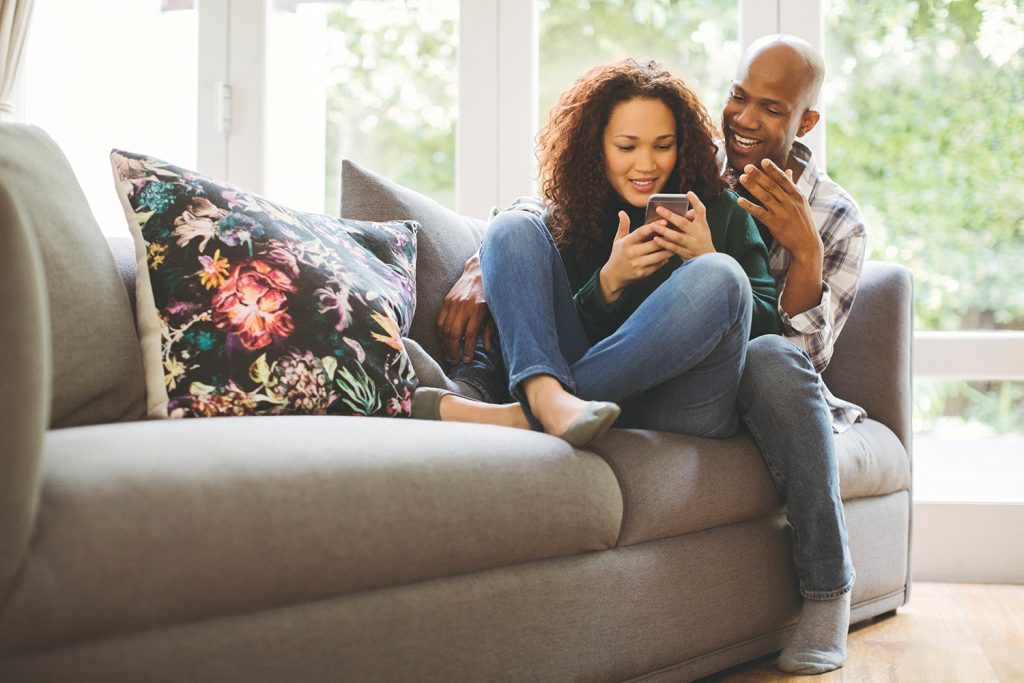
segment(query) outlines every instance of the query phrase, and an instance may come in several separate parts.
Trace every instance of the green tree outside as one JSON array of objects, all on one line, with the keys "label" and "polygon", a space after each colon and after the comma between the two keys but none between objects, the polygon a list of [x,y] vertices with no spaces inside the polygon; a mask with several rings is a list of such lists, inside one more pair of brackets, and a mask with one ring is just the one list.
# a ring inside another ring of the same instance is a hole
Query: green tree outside
[{"label": "green tree outside", "polygon": [[[904,263],[915,271],[917,329],[1024,329],[1024,11],[1019,0],[828,0],[826,43],[827,162],[830,174],[857,198],[869,226],[869,258]],[[456,0],[353,0],[330,11],[331,73],[328,95],[327,206],[337,206],[340,157],[346,155],[399,182],[453,206],[456,103],[457,5]],[[540,0],[540,79],[539,120],[543,123],[561,91],[590,66],[627,56],[655,58],[686,79],[717,119],[739,53],[737,0]],[[919,421],[954,414],[1001,430],[1022,431],[1024,383],[928,382],[918,388]]]}]

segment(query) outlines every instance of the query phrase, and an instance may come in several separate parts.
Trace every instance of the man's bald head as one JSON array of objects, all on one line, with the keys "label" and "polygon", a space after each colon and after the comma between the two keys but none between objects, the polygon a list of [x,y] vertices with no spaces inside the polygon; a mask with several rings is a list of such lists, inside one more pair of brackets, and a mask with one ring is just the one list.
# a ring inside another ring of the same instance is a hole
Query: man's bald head
[{"label": "man's bald head", "polygon": [[780,168],[791,168],[797,178],[802,167],[797,164],[790,165],[791,150],[796,138],[806,135],[820,121],[820,114],[814,109],[823,80],[824,69],[821,57],[808,42],[791,35],[771,35],[754,41],[741,57],[723,112],[722,132],[729,164],[734,169],[742,169],[751,164],[759,165],[768,158]]},{"label": "man's bald head", "polygon": [[796,36],[785,34],[775,34],[756,39],[744,52],[737,68],[737,81],[744,79],[740,76],[758,62],[771,60],[777,68],[785,71],[799,84],[802,102],[807,110],[815,107],[824,78],[824,63],[820,54],[810,43]]}]

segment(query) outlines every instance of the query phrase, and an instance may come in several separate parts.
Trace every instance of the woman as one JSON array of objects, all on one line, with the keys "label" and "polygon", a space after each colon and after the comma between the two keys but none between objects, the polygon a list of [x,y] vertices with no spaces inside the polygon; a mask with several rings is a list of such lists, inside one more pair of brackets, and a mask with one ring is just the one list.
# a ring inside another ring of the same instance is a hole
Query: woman
[{"label": "woman", "polygon": [[[489,228],[480,250],[484,292],[497,327],[511,393],[519,403],[491,407],[439,390],[419,389],[414,399],[414,416],[539,428],[581,447],[608,429],[624,408],[623,425],[719,438],[733,435],[737,426],[735,400],[748,337],[778,330],[775,284],[768,271],[767,252],[753,223],[718,174],[711,119],[687,86],[655,62],[640,63],[632,59],[591,69],[562,95],[539,139],[543,208],[522,204],[498,215]],[[659,207],[659,219],[644,223],[648,198],[660,192],[686,192],[692,209],[684,217]]]}]

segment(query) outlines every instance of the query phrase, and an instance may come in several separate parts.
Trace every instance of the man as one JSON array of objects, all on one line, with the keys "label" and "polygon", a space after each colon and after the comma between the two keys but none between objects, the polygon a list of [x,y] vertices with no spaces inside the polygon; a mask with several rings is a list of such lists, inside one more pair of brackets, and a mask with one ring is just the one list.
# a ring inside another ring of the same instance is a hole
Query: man
[{"label": "man", "polygon": [[[843,665],[854,577],[840,498],[833,431],[843,431],[865,415],[861,409],[832,397],[818,375],[828,365],[833,347],[853,303],[865,251],[865,229],[855,202],[816,165],[809,149],[797,141],[817,124],[820,116],[814,108],[824,74],[822,59],[808,43],[795,37],[776,35],[757,40],[742,56],[722,114],[723,139],[719,150],[723,173],[735,180],[741,206],[753,216],[769,249],[772,273],[779,285],[783,336],[767,335],[750,341],[739,397],[740,413],[761,451],[778,491],[787,500],[787,516],[794,533],[794,558],[804,602],[796,632],[778,660],[780,668],[791,673],[822,673]],[[439,315],[438,326],[449,362],[471,361],[479,336],[484,348],[491,348],[494,330],[483,295],[476,255],[467,262],[463,276],[448,295]],[[467,374],[456,374],[488,395],[500,390]],[[484,355],[476,351],[477,366]]]},{"label": "man", "polygon": [[[771,271],[780,288],[779,311],[786,343],[774,335],[751,340],[738,400],[741,414],[758,445],[778,490],[787,501],[787,515],[794,532],[794,560],[805,600],[796,632],[779,659],[779,667],[791,673],[820,673],[840,667],[844,660],[853,576],[839,491],[833,430],[840,433],[865,415],[861,408],[834,398],[817,376],[829,364],[833,347],[852,306],[864,257],[866,233],[858,208],[847,193],[818,168],[809,149],[797,141],[820,121],[814,107],[825,72],[821,58],[809,44],[792,36],[775,35],[756,40],[742,56],[722,114],[723,139],[720,154],[724,173],[738,180],[739,204],[753,216],[769,249]],[[824,399],[831,419],[819,407]]]}]

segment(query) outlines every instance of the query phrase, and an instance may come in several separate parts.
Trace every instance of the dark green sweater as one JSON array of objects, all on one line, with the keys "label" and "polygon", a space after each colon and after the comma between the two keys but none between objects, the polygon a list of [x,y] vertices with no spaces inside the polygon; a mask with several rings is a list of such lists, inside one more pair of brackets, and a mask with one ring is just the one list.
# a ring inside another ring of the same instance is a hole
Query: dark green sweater
[{"label": "dark green sweater", "polygon": [[[727,190],[717,197],[705,202],[708,222],[715,250],[732,256],[748,275],[753,293],[751,338],[781,331],[777,304],[778,296],[776,284],[769,271],[767,250],[751,217],[738,206],[735,192]],[[599,272],[609,255],[618,223],[617,210],[626,210],[633,228],[643,225],[645,211],[620,202],[613,206],[605,223],[600,264],[595,269],[582,269],[575,265],[575,260],[562,253],[576,305],[591,343],[595,343],[612,334],[639,306],[683,261],[674,255],[665,266],[644,280],[629,284],[616,301],[606,305],[600,293]]]}]

